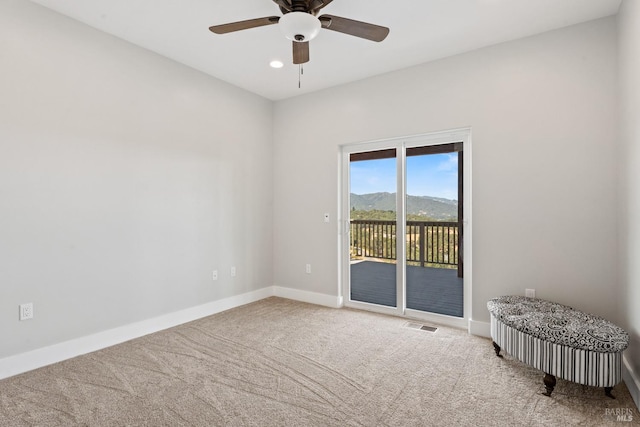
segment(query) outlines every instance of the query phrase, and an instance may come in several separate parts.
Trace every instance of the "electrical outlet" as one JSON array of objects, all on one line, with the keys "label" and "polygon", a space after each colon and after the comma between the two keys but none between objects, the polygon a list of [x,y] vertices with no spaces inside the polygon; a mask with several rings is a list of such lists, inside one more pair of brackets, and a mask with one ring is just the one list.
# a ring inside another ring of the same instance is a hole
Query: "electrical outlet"
[{"label": "electrical outlet", "polygon": [[306,264],[305,268],[306,274],[311,274],[311,264]]},{"label": "electrical outlet", "polygon": [[231,268],[231,277],[235,277],[236,275],[236,267],[234,266],[232,267]]},{"label": "electrical outlet", "polygon": [[525,289],[525,295],[526,297],[535,298],[535,289]]},{"label": "electrical outlet", "polygon": [[32,319],[33,317],[33,303],[28,303],[24,304],[19,305],[19,320],[25,320]]},{"label": "electrical outlet", "polygon": [[217,270],[213,270],[212,275],[212,280],[216,281],[217,279],[218,281],[218,272]]}]

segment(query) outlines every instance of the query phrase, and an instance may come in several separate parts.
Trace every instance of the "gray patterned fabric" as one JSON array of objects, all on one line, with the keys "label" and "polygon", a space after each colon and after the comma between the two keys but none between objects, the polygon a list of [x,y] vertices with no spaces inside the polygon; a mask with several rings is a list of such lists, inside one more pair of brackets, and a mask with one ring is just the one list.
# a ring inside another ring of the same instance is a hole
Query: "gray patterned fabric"
[{"label": "gray patterned fabric", "polygon": [[584,313],[567,306],[545,300],[520,296],[503,296],[489,300],[487,305],[491,315],[504,324],[518,331],[547,342],[567,346],[571,348],[595,352],[608,353],[620,353],[628,347],[629,339],[628,333],[621,328],[606,320],[597,316]]}]

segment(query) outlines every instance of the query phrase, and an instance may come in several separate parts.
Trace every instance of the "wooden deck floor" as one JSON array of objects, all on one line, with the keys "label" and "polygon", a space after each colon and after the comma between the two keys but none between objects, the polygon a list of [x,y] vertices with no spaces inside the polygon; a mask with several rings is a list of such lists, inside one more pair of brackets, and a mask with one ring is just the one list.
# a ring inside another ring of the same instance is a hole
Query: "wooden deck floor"
[{"label": "wooden deck floor", "polygon": [[[407,308],[423,311],[459,317],[463,317],[463,279],[457,277],[457,271],[453,269],[447,269],[411,266],[407,266],[407,289],[406,293]],[[368,261],[351,264],[351,300],[396,307],[396,264]]]}]

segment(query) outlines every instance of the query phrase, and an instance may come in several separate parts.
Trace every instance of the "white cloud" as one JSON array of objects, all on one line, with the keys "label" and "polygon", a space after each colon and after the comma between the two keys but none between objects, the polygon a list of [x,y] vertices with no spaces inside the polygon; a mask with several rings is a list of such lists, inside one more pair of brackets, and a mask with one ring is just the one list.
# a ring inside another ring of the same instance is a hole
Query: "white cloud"
[{"label": "white cloud", "polygon": [[437,169],[438,171],[453,172],[455,171],[457,174],[458,164],[458,157],[457,153],[446,154],[446,159],[442,162],[438,164]]}]

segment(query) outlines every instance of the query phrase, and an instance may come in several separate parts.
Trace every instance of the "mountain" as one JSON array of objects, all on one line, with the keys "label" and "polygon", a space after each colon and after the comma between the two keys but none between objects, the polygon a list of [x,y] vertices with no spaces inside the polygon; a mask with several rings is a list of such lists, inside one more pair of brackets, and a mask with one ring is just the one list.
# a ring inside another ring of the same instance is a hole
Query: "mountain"
[{"label": "mountain", "polygon": [[[406,203],[407,214],[412,214],[419,215],[442,221],[453,221],[457,220],[458,208],[458,202],[453,200],[428,196],[414,196],[408,195]],[[360,195],[351,193],[351,209],[366,211],[374,210],[389,211],[396,211],[396,193],[380,192]]]}]

